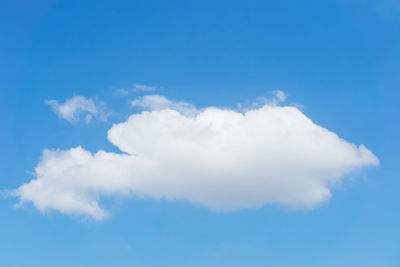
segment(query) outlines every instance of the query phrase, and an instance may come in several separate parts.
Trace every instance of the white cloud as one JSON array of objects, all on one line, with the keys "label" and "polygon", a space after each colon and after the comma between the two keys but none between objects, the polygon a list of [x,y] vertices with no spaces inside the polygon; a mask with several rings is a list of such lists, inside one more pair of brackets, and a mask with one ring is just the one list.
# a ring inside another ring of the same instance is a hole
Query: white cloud
[{"label": "white cloud", "polygon": [[93,154],[80,147],[65,150],[45,150],[34,173],[35,178],[11,192],[22,202],[32,202],[37,209],[43,212],[55,210],[65,214],[83,214],[101,220],[110,213],[98,204],[102,196],[118,196],[131,194],[171,200],[185,200],[208,207],[213,210],[226,211],[260,207],[267,204],[276,204],[297,208],[313,208],[323,203],[331,197],[331,188],[354,171],[366,166],[379,164],[377,157],[363,145],[356,146],[340,138],[334,133],[315,124],[298,109],[292,106],[267,105],[243,112],[209,107],[189,116],[180,111],[181,105],[160,96],[147,96],[134,104],[155,110],[134,114],[125,122],[114,125],[108,132],[108,140],[125,153],[114,153],[99,151]]},{"label": "white cloud", "polygon": [[79,121],[81,115],[85,115],[85,119],[86,123],[90,123],[91,119],[95,116],[102,120],[107,120],[107,115],[104,110],[104,103],[101,102],[96,105],[93,99],[88,99],[83,96],[78,95],[66,100],[64,103],[60,103],[56,100],[48,100],[44,102],[49,105],[50,105],[53,110],[59,117],[67,120],[70,122]]},{"label": "white cloud", "polygon": [[135,91],[141,91],[146,92],[153,91],[157,89],[158,88],[154,86],[150,86],[138,84],[134,84],[133,89]]}]

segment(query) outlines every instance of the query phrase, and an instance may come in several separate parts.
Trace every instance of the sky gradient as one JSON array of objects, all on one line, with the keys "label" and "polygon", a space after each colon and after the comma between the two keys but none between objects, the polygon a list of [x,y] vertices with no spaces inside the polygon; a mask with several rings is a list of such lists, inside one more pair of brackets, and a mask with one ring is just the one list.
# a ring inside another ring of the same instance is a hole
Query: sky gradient
[{"label": "sky gradient", "polygon": [[[400,266],[400,207],[399,154],[400,40],[400,3],[394,0],[372,1],[73,1],[0,1],[0,118],[2,122],[0,144],[3,154],[0,166],[0,219],[0,266],[326,266]],[[265,203],[261,207],[223,212],[210,209],[207,205],[191,204],[187,199],[169,200],[131,194],[102,196],[100,204],[112,213],[102,221],[80,214],[67,215],[53,209],[41,214],[30,202],[15,208],[18,198],[9,196],[8,192],[35,178],[34,169],[40,162],[44,148],[67,150],[79,146],[92,153],[102,150],[121,154],[120,148],[107,140],[107,132],[143,109],[158,109],[138,100],[148,95],[165,96],[170,102],[162,104],[175,109],[193,107],[201,111],[208,107],[240,111],[260,108],[260,103],[295,107],[315,124],[327,129],[353,145],[364,144],[379,160],[379,165],[363,168],[343,177],[340,183],[331,188],[331,197],[313,209],[294,209],[285,205]],[[58,107],[74,96],[81,96],[78,100],[84,111],[76,116]],[[285,101],[277,101],[277,89],[286,95]]]}]

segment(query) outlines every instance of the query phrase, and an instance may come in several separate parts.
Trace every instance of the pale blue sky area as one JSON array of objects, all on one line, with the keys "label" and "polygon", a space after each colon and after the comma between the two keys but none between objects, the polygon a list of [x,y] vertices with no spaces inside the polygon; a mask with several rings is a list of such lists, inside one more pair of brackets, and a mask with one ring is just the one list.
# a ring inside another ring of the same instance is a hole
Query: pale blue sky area
[{"label": "pale blue sky area", "polygon": [[[107,139],[107,132],[113,124],[122,122],[138,110],[130,106],[129,101],[148,94],[159,94],[176,101],[185,101],[201,108],[210,106],[236,108],[238,103],[250,104],[260,97],[270,98],[273,90],[282,90],[288,95],[287,103],[301,105],[301,111],[315,122],[354,144],[365,144],[380,160],[379,166],[362,169],[331,190],[332,198],[314,210],[299,210],[273,205],[230,212],[217,212],[200,205],[194,205],[184,200],[172,201],[135,197],[104,197],[100,203],[112,212],[109,218],[99,221],[77,215],[69,216],[52,210],[43,215],[28,202],[18,209],[13,206],[19,201],[13,197],[0,197],[0,266],[209,266],[336,266],[391,267],[400,266],[400,141],[400,104],[400,2],[396,0],[358,1],[331,0],[321,1],[184,1],[24,1],[2,0],[0,4],[0,146],[2,154],[0,164],[0,190],[14,189],[29,181],[44,149],[69,149],[80,145],[92,153],[100,150],[119,152]],[[70,123],[56,115],[45,101],[56,100],[61,103],[75,95],[83,96],[102,106],[108,120],[94,117],[89,124],[82,120]],[[134,90],[134,84],[156,87],[154,91],[141,88]],[[130,95],[124,95],[120,89],[127,90]]]}]

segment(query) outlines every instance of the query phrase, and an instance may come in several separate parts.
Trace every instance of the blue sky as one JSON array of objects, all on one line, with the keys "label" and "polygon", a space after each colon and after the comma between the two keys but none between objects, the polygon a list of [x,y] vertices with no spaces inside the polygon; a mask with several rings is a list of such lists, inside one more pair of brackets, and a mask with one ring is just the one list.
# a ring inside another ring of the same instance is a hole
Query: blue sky
[{"label": "blue sky", "polygon": [[[296,208],[286,205],[263,202],[261,207],[239,208],[229,211],[214,211],[212,206],[218,202],[192,204],[190,196],[172,200],[145,196],[113,194],[101,196],[100,206],[110,211],[108,218],[97,220],[84,214],[65,214],[61,208],[41,212],[29,201],[16,209],[17,198],[4,195],[0,200],[0,266],[332,266],[400,266],[399,144],[400,50],[400,3],[396,1],[149,1],[73,1],[0,1],[0,106],[2,159],[0,165],[0,190],[13,190],[35,178],[34,169],[40,163],[43,149],[67,150],[79,146],[92,153],[102,150],[120,154],[119,147],[107,140],[107,132],[116,124],[125,122],[130,115],[141,113],[140,106],[133,107],[131,101],[149,95],[165,96],[175,108],[179,102],[195,106],[198,113],[210,106],[223,110],[238,110],[238,103],[255,110],[254,102],[275,99],[274,91],[280,90],[287,95],[287,100],[277,106],[295,106],[316,124],[325,128],[352,144],[364,144],[379,160],[379,166],[368,166],[344,176],[340,183],[330,188],[331,197],[311,209]],[[61,104],[74,96],[81,96],[93,103],[98,110],[89,123],[85,123],[85,114],[77,115],[80,120],[70,122],[62,118],[46,101],[54,100]],[[135,84],[155,87],[154,91],[134,90]],[[128,95],[117,94],[120,89],[127,90]],[[239,204],[248,203],[242,198]]]}]

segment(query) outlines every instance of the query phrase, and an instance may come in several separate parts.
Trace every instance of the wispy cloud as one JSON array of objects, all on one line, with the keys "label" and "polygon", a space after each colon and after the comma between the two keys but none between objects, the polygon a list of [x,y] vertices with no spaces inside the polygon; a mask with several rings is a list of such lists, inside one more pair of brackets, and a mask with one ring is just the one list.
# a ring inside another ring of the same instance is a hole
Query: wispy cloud
[{"label": "wispy cloud", "polygon": [[132,93],[130,92],[151,92],[159,89],[163,87],[155,86],[151,86],[140,84],[134,84],[131,88],[127,89],[128,88],[122,88],[118,89],[115,91],[115,95],[120,96],[128,96]]},{"label": "wispy cloud", "polygon": [[163,96],[159,95],[147,95],[134,100],[130,102],[133,107],[139,107],[143,109],[150,110],[159,110],[170,109],[175,110],[185,115],[190,116],[196,115],[200,111],[195,108],[195,106],[189,103],[181,101],[172,101]]},{"label": "wispy cloud", "polygon": [[159,87],[154,86],[150,86],[139,84],[134,84],[133,89],[135,91],[140,91],[147,92],[154,91]]},{"label": "wispy cloud", "polygon": [[276,101],[280,103],[286,101],[287,97],[287,95],[284,91],[278,90],[272,91],[273,95],[274,94]]},{"label": "wispy cloud", "polygon": [[105,105],[103,102],[99,102],[96,104],[94,100],[83,96],[76,95],[71,98],[67,99],[64,103],[60,103],[56,100],[46,100],[45,103],[49,105],[52,109],[60,118],[65,119],[70,122],[74,122],[79,121],[83,116],[86,123],[90,123],[93,117],[97,117],[101,120],[107,120],[107,114],[105,111]]},{"label": "wispy cloud", "polygon": [[288,94],[283,91],[279,90],[275,90],[270,92],[271,96],[269,98],[265,97],[259,97],[254,101],[248,104],[244,104],[240,103],[237,104],[238,110],[245,112],[249,110],[261,107],[267,105],[273,106],[277,106],[284,103],[287,100]]},{"label": "wispy cloud", "polygon": [[125,89],[118,89],[115,91],[115,95],[120,96],[128,96],[130,94],[129,90]]}]

